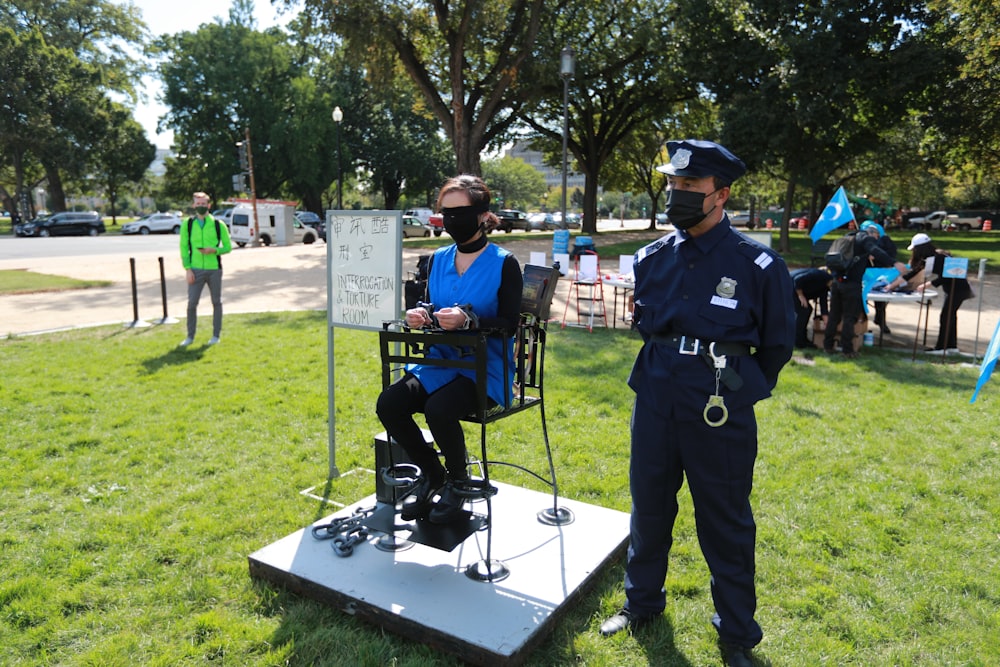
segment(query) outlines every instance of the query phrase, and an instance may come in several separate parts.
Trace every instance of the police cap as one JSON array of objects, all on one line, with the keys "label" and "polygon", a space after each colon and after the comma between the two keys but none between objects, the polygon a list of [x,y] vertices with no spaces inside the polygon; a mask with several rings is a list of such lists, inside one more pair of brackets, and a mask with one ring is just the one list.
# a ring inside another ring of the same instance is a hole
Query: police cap
[{"label": "police cap", "polygon": [[681,141],[668,141],[667,145],[670,162],[657,168],[660,172],[675,176],[682,176],[698,178],[712,176],[730,184],[745,173],[746,167],[743,162],[724,147],[711,141],[690,139]]}]

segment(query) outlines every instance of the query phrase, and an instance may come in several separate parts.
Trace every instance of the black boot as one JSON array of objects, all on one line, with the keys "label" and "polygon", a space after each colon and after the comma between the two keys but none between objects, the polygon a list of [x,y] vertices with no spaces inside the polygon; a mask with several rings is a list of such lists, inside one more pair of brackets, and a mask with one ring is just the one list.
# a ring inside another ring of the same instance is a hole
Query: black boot
[{"label": "black boot", "polygon": [[407,521],[426,517],[433,506],[433,497],[440,490],[442,483],[434,483],[424,476],[417,483],[411,491],[402,501],[400,518]]},{"label": "black boot", "polygon": [[447,524],[452,522],[459,518],[462,514],[464,502],[464,498],[459,495],[454,487],[454,482],[448,481],[441,491],[440,500],[434,504],[428,515],[428,522],[435,524]]}]

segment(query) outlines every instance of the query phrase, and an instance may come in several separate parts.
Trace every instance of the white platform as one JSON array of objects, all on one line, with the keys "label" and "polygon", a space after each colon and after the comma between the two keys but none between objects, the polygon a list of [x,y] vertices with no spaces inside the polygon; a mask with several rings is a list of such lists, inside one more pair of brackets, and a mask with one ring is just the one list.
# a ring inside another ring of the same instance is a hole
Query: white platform
[{"label": "white platform", "polygon": [[[492,560],[500,560],[511,572],[504,581],[485,583],[466,577],[465,568],[486,558],[486,530],[475,533],[449,553],[418,544],[404,551],[386,552],[372,546],[377,535],[356,546],[351,557],[336,557],[329,541],[313,538],[310,525],[249,555],[250,574],[335,606],[394,632],[481,665],[520,664],[552,628],[565,609],[600,572],[623,554],[629,533],[629,514],[560,498],[559,507],[572,511],[575,521],[563,526],[547,526],[536,519],[538,511],[552,507],[552,495],[494,482],[500,491],[493,499]],[[324,524],[338,517],[349,516],[357,509],[376,505],[374,495],[315,523]],[[485,512],[485,502],[473,503],[473,512]]]}]

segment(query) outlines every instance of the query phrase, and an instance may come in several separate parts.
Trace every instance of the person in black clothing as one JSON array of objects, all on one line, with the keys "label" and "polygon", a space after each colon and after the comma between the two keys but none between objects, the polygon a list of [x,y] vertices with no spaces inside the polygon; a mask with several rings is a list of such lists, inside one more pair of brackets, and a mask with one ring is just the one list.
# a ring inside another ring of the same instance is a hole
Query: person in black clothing
[{"label": "person in black clothing", "polygon": [[940,326],[936,345],[926,351],[955,353],[959,352],[957,344],[957,312],[963,302],[974,295],[967,278],[949,278],[943,276],[944,260],[951,255],[946,250],[937,249],[928,235],[924,233],[917,233],[913,238],[907,249],[911,251],[910,269],[888,285],[887,290],[893,290],[903,286],[923,271],[924,275],[923,282],[915,288],[921,292],[927,287],[932,285],[944,293],[944,300],[939,320]]},{"label": "person in black clothing", "polygon": [[[860,229],[877,240],[878,246],[882,249],[895,261],[898,253],[897,247],[893,240],[889,237],[882,225],[871,220],[867,220],[861,224]],[[875,312],[874,319],[874,323],[879,326],[882,334],[887,334],[891,333],[886,321],[886,314],[887,302],[875,302],[874,307]]]},{"label": "person in black clothing", "polygon": [[902,273],[907,269],[904,264],[894,261],[887,253],[878,246],[876,239],[863,232],[852,233],[854,240],[854,262],[846,271],[835,274],[831,286],[830,316],[824,341],[824,350],[828,353],[834,353],[834,335],[839,324],[842,353],[848,358],[854,358],[858,355],[854,348],[854,327],[863,310],[863,277],[866,269],[872,266],[881,267],[893,266]]},{"label": "person in black clothing", "polygon": [[814,302],[818,302],[821,316],[828,320],[828,295],[833,278],[827,270],[819,268],[799,269],[791,272],[796,316],[795,343],[796,348],[813,348],[817,347],[813,342],[809,341],[807,335],[809,322],[814,312]]}]

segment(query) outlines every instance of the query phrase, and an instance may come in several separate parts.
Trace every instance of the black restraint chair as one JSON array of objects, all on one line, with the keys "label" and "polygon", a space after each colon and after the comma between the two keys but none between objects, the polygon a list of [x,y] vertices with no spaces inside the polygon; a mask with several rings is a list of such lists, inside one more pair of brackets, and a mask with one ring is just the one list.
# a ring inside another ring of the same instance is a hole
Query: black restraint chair
[{"label": "black restraint chair", "polygon": [[[391,526],[386,524],[385,513],[369,527],[386,533],[401,528],[411,531],[407,540],[450,551],[474,532],[485,527],[487,534],[486,558],[466,568],[466,575],[478,581],[495,582],[508,577],[509,571],[502,562],[492,559],[492,497],[498,491],[489,481],[490,465],[505,465],[526,471],[552,488],[552,505],[536,513],[538,521],[551,525],[564,525],[573,521],[572,512],[558,506],[558,488],[548,435],[544,409],[544,365],[548,315],[559,272],[555,269],[529,265],[525,267],[521,318],[515,334],[514,377],[513,399],[510,404],[489,406],[486,388],[487,342],[491,336],[506,335],[504,331],[447,332],[436,330],[411,330],[396,323],[387,323],[380,334],[383,386],[387,387],[406,364],[416,363],[473,369],[476,373],[477,411],[463,420],[480,424],[480,454],[478,459],[470,458],[469,465],[480,474],[459,492],[467,498],[485,500],[486,516],[467,512],[463,520],[449,526],[435,526],[419,519],[411,525],[399,526],[394,523],[395,507],[390,510],[393,514]],[[515,463],[490,460],[487,453],[487,425],[530,408],[538,408],[549,470],[547,478]],[[397,487],[414,485],[420,472],[412,464],[391,462],[390,466],[378,472],[386,484]],[[431,345],[452,345],[467,349],[467,353],[457,360],[427,359],[425,355]]]}]

